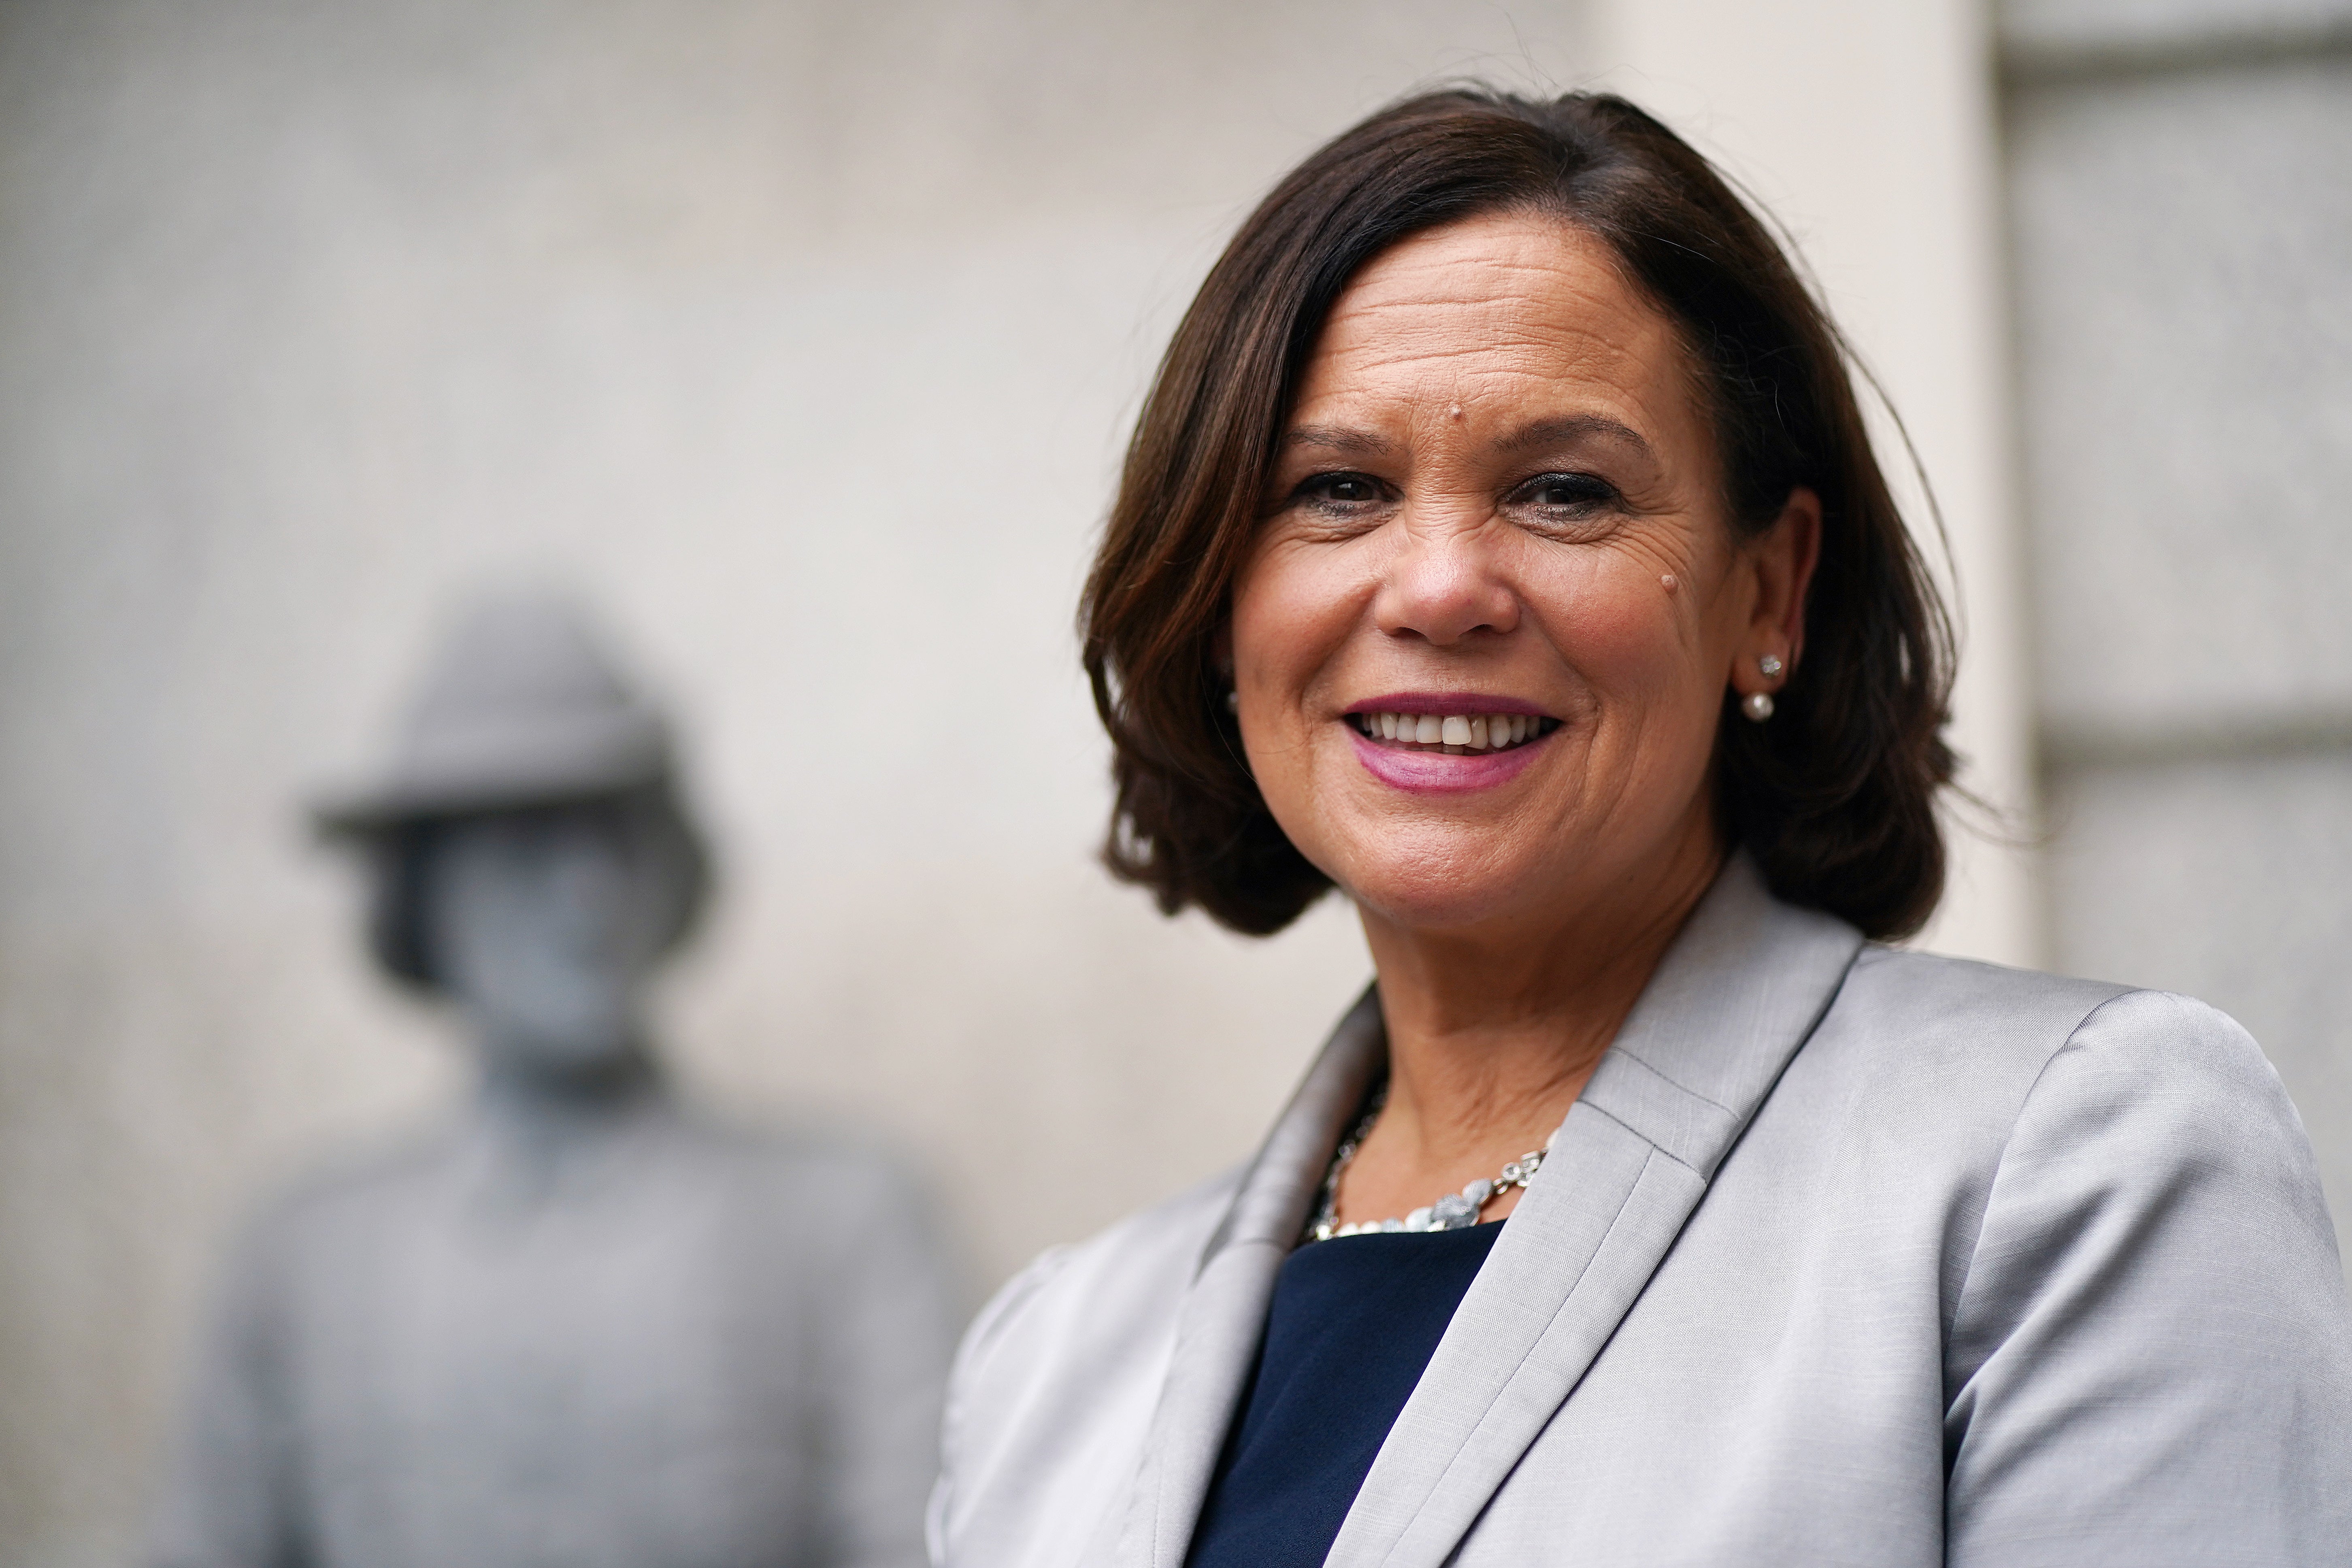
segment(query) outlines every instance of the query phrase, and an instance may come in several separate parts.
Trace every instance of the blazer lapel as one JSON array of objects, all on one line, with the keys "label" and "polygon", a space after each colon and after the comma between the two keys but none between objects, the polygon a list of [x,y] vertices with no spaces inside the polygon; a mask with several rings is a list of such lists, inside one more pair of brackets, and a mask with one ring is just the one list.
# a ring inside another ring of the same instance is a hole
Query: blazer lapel
[{"label": "blazer lapel", "polygon": [[1495,1491],[1584,1374],[1674,1242],[1722,1160],[1829,1005],[1864,941],[1856,931],[1832,918],[1777,904],[1745,856],[1736,856],[1685,927],[1561,1129],[1543,1168],[1506,1226],[1376,1459],[1327,1560],[1331,1568],[1435,1568],[1452,1553]]},{"label": "blazer lapel", "polygon": [[1259,1342],[1276,1271],[1302,1232],[1332,1152],[1385,1060],[1385,1038],[1376,990],[1369,989],[1339,1025],[1241,1182],[1232,1205],[1207,1245],[1181,1312],[1171,1365],[1151,1424],[1134,1491],[1122,1516],[1116,1561],[1123,1568],[1181,1568],[1217,1460]]}]

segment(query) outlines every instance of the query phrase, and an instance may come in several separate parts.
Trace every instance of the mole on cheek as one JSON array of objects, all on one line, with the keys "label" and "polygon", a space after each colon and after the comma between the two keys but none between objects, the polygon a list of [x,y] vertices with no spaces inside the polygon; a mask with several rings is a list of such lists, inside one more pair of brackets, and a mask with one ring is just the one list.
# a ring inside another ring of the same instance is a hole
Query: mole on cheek
[{"label": "mole on cheek", "polygon": [[1674,574],[1663,574],[1659,579],[1662,588],[1669,594],[1675,592],[1677,586],[1677,581]]}]

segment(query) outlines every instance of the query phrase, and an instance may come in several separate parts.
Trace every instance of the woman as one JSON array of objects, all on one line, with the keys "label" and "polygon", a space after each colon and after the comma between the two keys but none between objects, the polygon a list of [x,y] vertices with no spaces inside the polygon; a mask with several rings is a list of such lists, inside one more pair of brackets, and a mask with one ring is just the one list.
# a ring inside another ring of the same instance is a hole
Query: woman
[{"label": "woman", "polygon": [[2352,1324],[2310,1150],[2277,1079],[2241,1029],[2197,1002],[1897,952],[1938,897],[1948,656],[1942,616],[1867,443],[1837,336],[1765,229],[1696,153],[1622,100],[1446,92],[1391,108],[1314,154],[1247,220],[1179,331],[1142,416],[1087,600],[1087,660],[1116,751],[1115,871],[1244,931],[1273,932],[1334,885],[1360,910],[1379,982],[1336,1033],[1253,1164],[1038,1263],[1003,1291],[961,1352],[932,1521],[934,1560],[955,1565],[1816,1563],[2337,1563],[2352,1541]]}]

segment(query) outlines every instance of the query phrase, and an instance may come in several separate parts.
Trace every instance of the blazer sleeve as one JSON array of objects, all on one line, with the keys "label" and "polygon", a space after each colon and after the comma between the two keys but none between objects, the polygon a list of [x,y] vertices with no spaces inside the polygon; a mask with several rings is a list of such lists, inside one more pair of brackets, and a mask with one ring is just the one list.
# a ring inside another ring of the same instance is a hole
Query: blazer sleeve
[{"label": "blazer sleeve", "polygon": [[2345,1282],[2311,1150],[2292,1103],[2253,1041],[2227,1016],[2188,998],[2142,991],[2119,996],[2092,1012],[2045,1066],[2025,1099],[1993,1180],[1971,1261],[1955,1306],[1947,1371],[1947,1561],[1956,1568],[2341,1565],[2352,1538],[2352,1336]]}]

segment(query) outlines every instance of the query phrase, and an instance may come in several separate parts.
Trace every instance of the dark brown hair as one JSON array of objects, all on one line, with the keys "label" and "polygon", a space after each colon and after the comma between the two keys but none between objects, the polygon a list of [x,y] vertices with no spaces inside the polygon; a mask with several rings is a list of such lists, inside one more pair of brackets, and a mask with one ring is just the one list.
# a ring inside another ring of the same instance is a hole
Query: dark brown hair
[{"label": "dark brown hair", "polygon": [[1766,226],[1699,153],[1636,106],[1609,94],[1572,93],[1547,102],[1472,88],[1419,95],[1380,112],[1317,152],[1265,197],[1220,258],[1176,332],[1143,407],[1081,608],[1085,664],[1113,747],[1116,805],[1105,860],[1117,877],[1151,888],[1163,912],[1197,905],[1227,927],[1257,935],[1281,930],[1330,885],[1276,825],[1249,773],[1213,654],[1301,370],[1339,294],[1366,261],[1408,236],[1484,213],[1517,209],[1551,214],[1605,242],[1685,338],[1709,402],[1733,526],[1750,535],[1776,520],[1795,487],[1811,487],[1823,506],[1822,551],[1806,606],[1804,657],[1766,725],[1745,721],[1727,690],[1716,743],[1719,818],[1782,900],[1830,911],[1882,939],[1915,931],[1940,897],[1946,859],[1934,802],[1955,763],[1943,738],[1952,664],[1950,625],[1869,445],[1842,338]]}]

